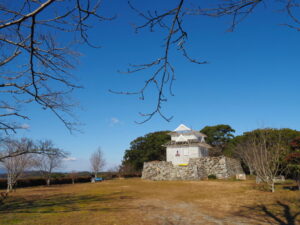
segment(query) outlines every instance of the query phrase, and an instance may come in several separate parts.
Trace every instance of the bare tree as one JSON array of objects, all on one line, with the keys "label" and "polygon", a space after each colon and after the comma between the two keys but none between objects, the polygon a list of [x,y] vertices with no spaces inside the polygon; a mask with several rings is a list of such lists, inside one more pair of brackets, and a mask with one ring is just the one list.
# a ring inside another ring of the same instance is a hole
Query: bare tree
[{"label": "bare tree", "polygon": [[81,43],[86,43],[91,46],[88,40],[88,31],[91,27],[90,20],[95,17],[98,21],[109,19],[101,16],[98,13],[101,1],[97,0],[63,0],[59,1],[53,0],[40,0],[13,1],[5,0],[0,2],[0,91],[1,95],[0,108],[0,130],[5,132],[14,131],[25,127],[18,123],[19,119],[29,119],[29,116],[21,112],[20,107],[26,104],[34,102],[40,105],[42,109],[50,109],[64,124],[71,131],[75,128],[76,122],[72,114],[71,109],[76,104],[71,101],[68,96],[73,90],[81,86],[77,85],[71,72],[77,62],[77,57],[80,55],[74,51],[73,47]]},{"label": "bare tree", "polygon": [[46,184],[49,186],[51,182],[51,176],[54,170],[61,167],[63,162],[63,158],[67,157],[67,153],[62,150],[58,148],[55,148],[53,142],[49,140],[45,140],[47,141],[42,141],[38,144],[38,148],[44,150],[42,151],[47,152],[47,153],[36,155],[35,162],[35,167],[39,169],[42,175],[46,180]]},{"label": "bare tree", "polygon": [[253,175],[255,171],[254,170],[252,163],[253,157],[253,152],[252,147],[253,149],[253,144],[252,140],[247,140],[245,141],[237,144],[236,150],[235,152],[238,157],[247,165],[249,169],[250,175]]},{"label": "bare tree", "polygon": [[75,184],[75,181],[78,176],[78,172],[74,170],[72,170],[69,174],[70,179],[71,177],[72,183],[73,184]]},{"label": "bare tree", "polygon": [[[14,187],[17,181],[22,175],[25,170],[28,169],[33,166],[33,155],[28,153],[26,154],[18,155],[11,157],[6,158],[2,160],[1,165],[5,168],[7,175],[7,192],[10,192]],[[24,138],[20,140],[21,141],[10,139],[6,139],[5,144],[6,150],[8,154],[20,151],[25,151],[34,147],[33,144],[30,140]]]},{"label": "bare tree", "polygon": [[274,183],[275,177],[281,174],[284,170],[285,165],[283,161],[283,157],[288,153],[288,147],[283,143],[280,131],[271,133],[269,129],[256,130],[256,133],[249,134],[245,141],[237,146],[237,153],[246,164],[254,171],[258,178],[269,186],[271,191],[274,192],[275,190]]},{"label": "bare tree", "polygon": [[91,169],[94,174],[95,178],[96,178],[98,174],[105,165],[106,162],[105,161],[102,150],[100,149],[102,148],[99,148],[91,155],[90,159]]}]

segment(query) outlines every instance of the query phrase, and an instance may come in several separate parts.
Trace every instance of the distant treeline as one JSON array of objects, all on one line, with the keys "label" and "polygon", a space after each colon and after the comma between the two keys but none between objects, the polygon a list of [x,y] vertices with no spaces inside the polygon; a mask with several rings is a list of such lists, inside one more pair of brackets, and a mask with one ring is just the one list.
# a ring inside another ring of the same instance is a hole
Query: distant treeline
[{"label": "distant treeline", "polygon": [[[18,180],[15,186],[18,188],[19,187],[26,187],[39,186],[46,185],[46,180],[42,178],[22,178]],[[72,184],[72,178],[66,177],[60,177],[62,178],[57,178],[51,179],[51,183],[54,184]],[[80,183],[89,182],[91,181],[91,177],[90,176],[86,176],[84,177],[79,177],[75,179],[75,183]],[[7,186],[7,179],[0,179],[0,189],[5,189]]]},{"label": "distant treeline", "polygon": [[[56,173],[52,174],[51,183],[51,184],[55,185],[64,184],[68,184],[77,183],[82,183],[91,182],[92,174],[88,172],[78,172],[78,176],[74,177],[67,173]],[[28,172],[25,172],[23,178],[18,179],[17,183],[16,184],[16,188],[25,187],[42,186],[47,184],[46,180],[42,177],[41,177],[37,171],[32,171]],[[119,177],[130,177],[134,175],[126,175],[122,176],[117,172],[103,172],[99,174],[99,177],[101,177],[105,180],[108,180],[113,179]],[[1,174],[0,181],[0,189],[4,189],[7,187],[7,183],[6,174]]]},{"label": "distant treeline", "polygon": [[[42,178],[42,172],[40,171],[35,170],[33,171],[26,171],[22,173],[22,179],[33,178]],[[70,173],[66,172],[55,172],[51,174],[51,178],[61,178],[70,176]],[[76,176],[79,177],[84,177],[91,176],[91,173],[87,171],[84,171],[80,172],[76,172]],[[7,175],[4,169],[0,174],[0,179],[2,178],[6,179],[7,177]]]}]

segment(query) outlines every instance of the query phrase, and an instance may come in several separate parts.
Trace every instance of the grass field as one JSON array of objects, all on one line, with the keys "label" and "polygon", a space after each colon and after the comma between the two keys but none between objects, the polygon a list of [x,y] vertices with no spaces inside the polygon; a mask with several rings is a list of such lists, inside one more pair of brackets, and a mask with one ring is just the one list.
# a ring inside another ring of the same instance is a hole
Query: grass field
[{"label": "grass field", "polygon": [[139,224],[245,224],[300,224],[300,192],[287,190],[281,187],[274,193],[263,191],[258,188],[252,180],[244,181],[223,181],[219,180],[205,181],[147,181],[139,179],[109,180],[101,183],[89,183],[70,185],[58,185],[50,187],[40,187],[17,189],[4,204],[0,205],[0,224],[7,225],[13,224],[44,225],[71,225],[126,224],[130,225]]}]

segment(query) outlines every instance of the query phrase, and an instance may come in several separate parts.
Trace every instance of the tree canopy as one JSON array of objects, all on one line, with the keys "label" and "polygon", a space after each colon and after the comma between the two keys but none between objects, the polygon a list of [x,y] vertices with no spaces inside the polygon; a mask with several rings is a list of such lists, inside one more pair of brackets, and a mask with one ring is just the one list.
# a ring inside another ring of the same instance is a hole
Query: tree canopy
[{"label": "tree canopy", "polygon": [[161,160],[161,161],[166,160],[166,150],[164,146],[163,148],[163,144],[164,144],[170,140],[170,135],[168,135],[169,131],[159,131],[157,132],[149,133],[143,136],[137,138],[130,143],[130,147],[129,149],[125,151],[125,154],[122,162],[123,166],[128,165],[132,166],[136,171],[141,171],[143,167],[143,163],[148,161]]},{"label": "tree canopy", "polygon": [[300,152],[300,136],[296,137],[290,144],[291,148],[296,151],[299,150]]},{"label": "tree canopy", "polygon": [[287,165],[288,171],[291,176],[296,182],[298,186],[299,191],[300,189],[300,151],[298,150],[294,152],[287,155],[286,160],[285,158]]},{"label": "tree canopy", "polygon": [[[228,144],[225,149],[226,155],[230,155],[234,157],[241,158],[241,154],[244,154],[239,150],[242,149],[249,144],[250,141],[254,139],[254,140],[261,136],[262,131],[266,137],[267,143],[268,141],[267,146],[272,145],[276,143],[281,145],[284,148],[289,150],[287,151],[283,151],[280,157],[280,160],[284,161],[284,157],[286,157],[288,153],[292,152],[294,151],[292,147],[291,146],[291,142],[297,137],[300,135],[300,131],[295,130],[287,128],[278,129],[272,128],[267,128],[263,129],[258,129],[247,132],[245,132],[241,135],[237,136],[231,140]],[[243,166],[246,171],[251,170],[245,161],[245,159],[242,159]]]},{"label": "tree canopy", "polygon": [[215,154],[218,154],[223,153],[224,150],[226,146],[234,137],[233,133],[236,131],[229,125],[221,124],[220,125],[210,126],[205,126],[200,132],[205,134],[207,135],[206,142],[211,145],[213,146]]},{"label": "tree canopy", "polygon": [[257,129],[252,131],[246,132],[242,135],[243,137],[244,138],[240,138],[240,142],[245,141],[245,139],[246,139],[252,136],[258,136],[262,130],[267,132],[271,137],[270,139],[271,141],[273,136],[274,137],[278,136],[279,133],[281,137],[280,141],[286,146],[289,146],[290,148],[292,142],[294,141],[296,137],[300,136],[300,131],[295,130],[288,128],[277,129],[273,128],[266,128],[264,129]]}]

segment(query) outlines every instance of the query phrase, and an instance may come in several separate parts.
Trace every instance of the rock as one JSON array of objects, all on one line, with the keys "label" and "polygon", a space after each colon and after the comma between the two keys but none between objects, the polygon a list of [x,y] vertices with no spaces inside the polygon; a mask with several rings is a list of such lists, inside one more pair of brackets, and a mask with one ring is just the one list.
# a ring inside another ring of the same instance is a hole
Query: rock
[{"label": "rock", "polygon": [[236,179],[239,180],[246,180],[246,174],[242,173],[243,174],[236,174]]},{"label": "rock", "polygon": [[285,177],[282,175],[276,177],[272,180],[276,183],[281,183],[285,182]]}]

